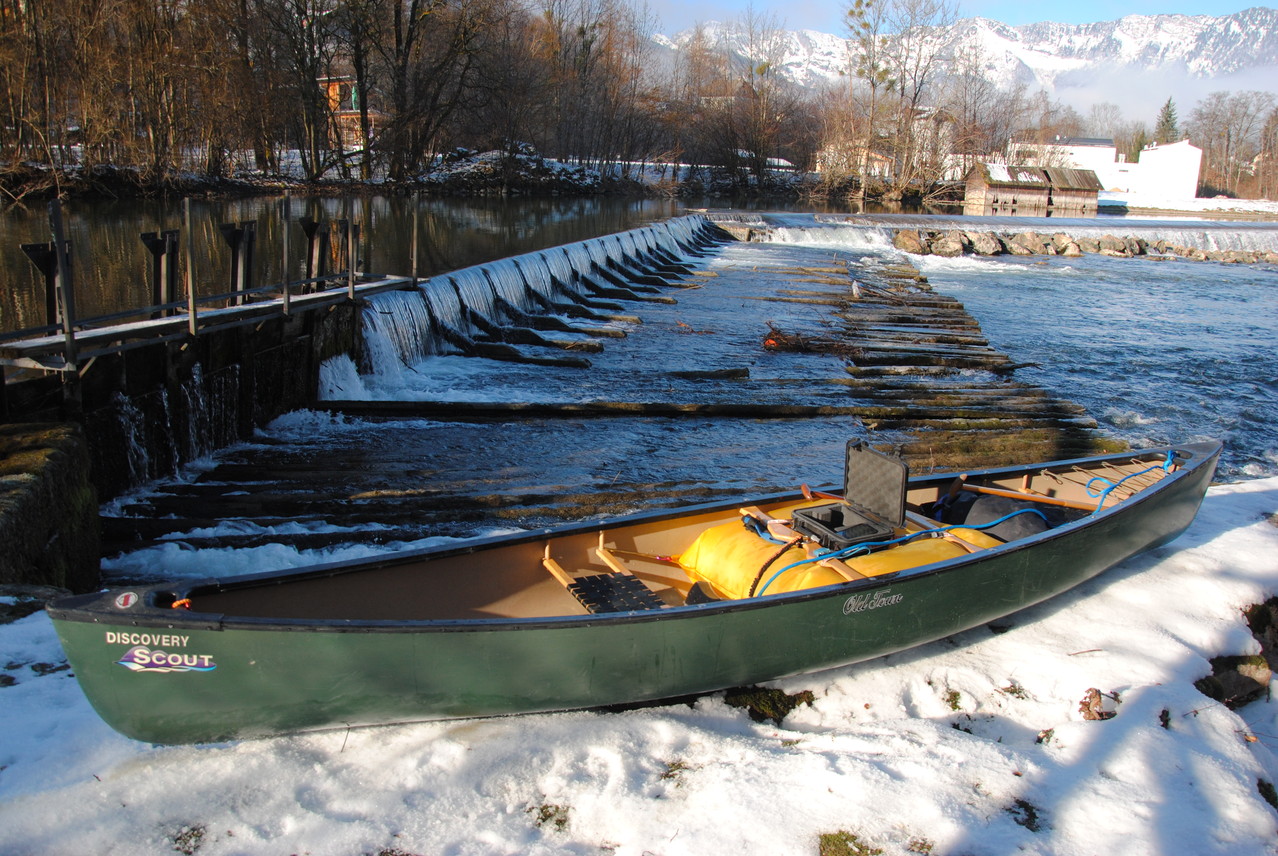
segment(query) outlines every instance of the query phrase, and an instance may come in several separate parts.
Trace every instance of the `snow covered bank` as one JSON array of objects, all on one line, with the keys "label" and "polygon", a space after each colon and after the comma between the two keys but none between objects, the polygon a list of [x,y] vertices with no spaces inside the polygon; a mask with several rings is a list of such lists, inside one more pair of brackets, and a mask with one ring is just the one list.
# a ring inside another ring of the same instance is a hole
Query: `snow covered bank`
[{"label": "snow covered bank", "polygon": [[[1239,610],[1278,590],[1278,530],[1270,517],[1278,508],[1278,478],[1214,487],[1190,531],[1172,544],[1122,565],[1075,591],[1001,622],[889,658],[781,682],[788,694],[810,690],[816,699],[777,724],[756,722],[715,695],[694,703],[615,713],[591,712],[387,727],[199,747],[152,747],[121,738],[96,718],[66,670],[49,621],[42,613],[0,627],[8,680],[0,684],[6,729],[0,736],[0,852],[31,854],[379,854],[817,854],[820,835],[843,832],[886,854],[1095,854],[1270,854],[1278,818],[1257,783],[1278,781],[1278,703],[1260,700],[1236,714],[1196,692],[1192,681],[1209,673],[1208,657],[1258,651]],[[1078,705],[1091,687],[1105,693],[1117,716],[1105,721],[1083,721]]]},{"label": "snow covered bank", "polygon": [[1211,214],[1257,215],[1278,217],[1278,201],[1239,199],[1220,197],[1207,199],[1201,198],[1163,197],[1147,194],[1100,191],[1099,196],[1099,206],[1101,213],[1114,213],[1118,211],[1160,211],[1184,213]]}]

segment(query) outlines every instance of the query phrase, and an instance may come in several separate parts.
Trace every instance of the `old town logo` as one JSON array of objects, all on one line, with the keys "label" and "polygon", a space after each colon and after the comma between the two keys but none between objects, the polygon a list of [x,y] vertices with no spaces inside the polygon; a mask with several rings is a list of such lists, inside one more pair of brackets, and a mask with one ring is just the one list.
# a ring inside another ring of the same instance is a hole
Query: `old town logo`
[{"label": "old town logo", "polygon": [[902,601],[904,597],[902,594],[893,594],[888,590],[854,595],[848,598],[843,605],[843,611],[845,615],[896,605]]}]

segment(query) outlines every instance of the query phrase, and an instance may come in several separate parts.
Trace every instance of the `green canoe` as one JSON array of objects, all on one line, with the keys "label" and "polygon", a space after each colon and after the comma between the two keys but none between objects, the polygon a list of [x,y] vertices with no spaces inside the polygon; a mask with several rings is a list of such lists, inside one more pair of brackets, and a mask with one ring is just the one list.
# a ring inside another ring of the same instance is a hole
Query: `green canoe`
[{"label": "green canoe", "polygon": [[845,500],[807,492],[751,498],[470,541],[448,547],[234,578],[186,580],[59,599],[47,608],[75,674],[93,707],[111,727],[138,740],[160,743],[210,742],[324,728],[588,708],[687,696],[867,660],[972,628],[1061,593],[1138,552],[1171,541],[1191,523],[1212,478],[1221,445],[1211,442],[1099,457],[908,479],[901,465],[849,443]]}]

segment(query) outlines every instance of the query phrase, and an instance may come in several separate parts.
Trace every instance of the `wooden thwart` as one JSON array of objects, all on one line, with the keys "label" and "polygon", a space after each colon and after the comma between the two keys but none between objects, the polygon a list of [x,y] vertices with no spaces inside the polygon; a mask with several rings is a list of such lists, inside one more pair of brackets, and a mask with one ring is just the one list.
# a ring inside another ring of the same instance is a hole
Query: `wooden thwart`
[{"label": "wooden thwart", "polygon": [[1095,503],[1086,503],[1034,493],[1026,493],[1018,491],[993,488],[977,485],[963,484],[962,489],[971,492],[1044,504],[1089,511],[1093,511],[1097,508]]},{"label": "wooden thwart", "polygon": [[[907,520],[923,529],[932,530],[944,528],[942,524],[927,517],[907,510],[906,515]],[[969,553],[974,553],[987,548],[972,543],[951,531],[941,533],[941,537],[958,545]]]}]

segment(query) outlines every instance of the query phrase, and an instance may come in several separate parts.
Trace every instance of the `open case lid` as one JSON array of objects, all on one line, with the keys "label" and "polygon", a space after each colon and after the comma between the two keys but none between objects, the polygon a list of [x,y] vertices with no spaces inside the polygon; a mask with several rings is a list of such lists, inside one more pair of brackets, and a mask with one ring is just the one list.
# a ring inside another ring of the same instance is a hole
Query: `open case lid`
[{"label": "open case lid", "polygon": [[905,500],[908,466],[902,459],[884,454],[869,447],[864,440],[856,439],[847,443],[844,484],[845,500],[854,507],[868,512],[897,527],[903,526],[905,518]]}]

